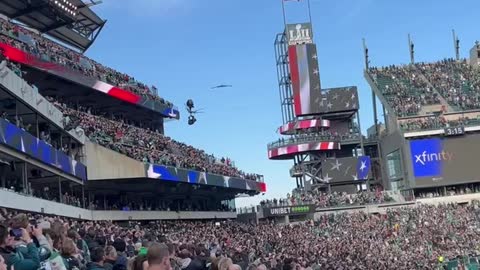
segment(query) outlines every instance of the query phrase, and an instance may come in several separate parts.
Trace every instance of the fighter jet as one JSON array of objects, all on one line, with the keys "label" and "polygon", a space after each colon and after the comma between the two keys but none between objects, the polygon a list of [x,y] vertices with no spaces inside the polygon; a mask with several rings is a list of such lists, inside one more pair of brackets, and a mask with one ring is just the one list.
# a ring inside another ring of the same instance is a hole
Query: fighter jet
[{"label": "fighter jet", "polygon": [[228,88],[233,87],[232,85],[220,84],[222,85],[218,85],[210,88],[210,89],[214,90],[212,89],[224,88]]}]

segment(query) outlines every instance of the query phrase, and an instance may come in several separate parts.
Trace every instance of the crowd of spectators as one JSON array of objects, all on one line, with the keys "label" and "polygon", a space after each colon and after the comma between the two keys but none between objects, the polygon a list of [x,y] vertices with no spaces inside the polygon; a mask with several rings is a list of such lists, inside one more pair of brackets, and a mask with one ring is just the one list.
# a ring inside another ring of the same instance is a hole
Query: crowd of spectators
[{"label": "crowd of spectators", "polygon": [[68,68],[82,73],[86,76],[95,78],[134,93],[159,102],[172,106],[171,103],[158,96],[156,87],[147,85],[139,82],[133,77],[105,66],[75,51],[60,45],[34,32],[0,18],[0,42],[8,44],[38,57],[43,60],[56,63],[68,67]]},{"label": "crowd of spectators", "polygon": [[221,270],[240,269],[299,269],[376,269],[380,270],[393,269],[403,270],[424,269],[477,269],[480,239],[480,211],[478,203],[467,205],[421,205],[387,210],[386,214],[340,213],[320,216],[317,220],[285,225],[268,222],[255,225],[239,223],[234,221],[156,221],[141,223],[131,221],[120,225],[107,221],[90,222],[28,214],[18,214],[14,211],[1,210],[0,218],[0,267],[18,270],[36,270],[52,264],[52,269],[109,270],[217,269]]},{"label": "crowd of spectators", "polygon": [[130,157],[147,163],[167,165],[181,168],[192,169],[221,175],[244,178],[251,180],[256,180],[261,178],[256,174],[245,173],[234,166],[233,162],[228,158],[223,158],[219,159],[187,144],[181,143],[150,129],[142,128],[128,124],[121,119],[110,119],[103,116],[93,114],[92,111],[86,108],[78,107],[75,109],[51,98],[47,99],[63,112],[67,126],[74,128],[78,126],[82,128],[89,139],[103,146]]},{"label": "crowd of spectators", "polygon": [[291,194],[287,194],[287,197],[282,199],[265,200],[261,202],[261,206],[270,207],[274,206],[303,205],[313,204],[318,208],[340,207],[358,205],[381,204],[383,203],[394,202],[394,200],[387,192],[379,191],[361,191],[351,194],[344,192],[334,192],[328,193],[315,190],[316,191],[304,192],[296,192]]},{"label": "crowd of spectators", "polygon": [[274,142],[269,145],[271,147],[276,147],[291,144],[297,144],[305,142],[320,141],[333,141],[338,142],[342,141],[359,140],[361,134],[348,132],[342,133],[327,130],[315,133],[302,133],[286,139],[283,137],[279,138],[278,141]]},{"label": "crowd of spectators", "polygon": [[440,100],[437,94],[422,77],[414,67],[410,66],[397,66],[393,65],[382,68],[369,68],[369,73],[395,112],[400,116],[417,115],[423,106],[426,105],[440,104]]},{"label": "crowd of spectators", "polygon": [[445,188],[441,187],[434,189],[429,190],[427,191],[423,191],[421,190],[417,192],[416,198],[430,198],[441,197],[452,196],[470,194],[476,193],[480,193],[480,185],[475,183],[474,184],[447,187]]},{"label": "crowd of spectators", "polygon": [[399,116],[409,116],[418,114],[423,105],[441,104],[440,96],[456,111],[460,111],[476,109],[480,109],[480,71],[467,63],[466,59],[459,60],[451,59],[444,59],[440,61],[429,63],[421,62],[413,65],[395,66],[394,65],[381,68],[374,67],[369,69],[369,74],[392,107]]},{"label": "crowd of spectators", "polygon": [[432,63],[417,63],[415,66],[427,79],[433,86],[445,99],[450,105],[454,106],[459,110],[480,109],[480,72],[475,68],[468,64],[465,59],[458,61],[451,59],[445,59],[440,61]]},{"label": "crowd of spectators", "polygon": [[454,120],[448,120],[444,117],[439,115],[440,116],[431,116],[420,118],[404,119],[400,122],[400,126],[402,130],[407,131],[426,130],[437,129],[441,129],[445,128],[452,127],[466,126],[472,123],[479,123],[478,119],[471,119],[468,117],[460,117]]}]

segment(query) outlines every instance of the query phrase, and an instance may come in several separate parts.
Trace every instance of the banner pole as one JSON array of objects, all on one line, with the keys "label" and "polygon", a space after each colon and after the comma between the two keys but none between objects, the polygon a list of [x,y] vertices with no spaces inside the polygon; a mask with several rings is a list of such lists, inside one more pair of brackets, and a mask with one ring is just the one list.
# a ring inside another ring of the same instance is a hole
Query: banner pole
[{"label": "banner pole", "polygon": [[311,36],[312,34],[312,41],[313,39],[313,35],[314,37],[313,30],[313,25],[312,20],[311,9],[310,0],[307,0],[308,9],[308,13],[310,24],[312,31]]},{"label": "banner pole", "polygon": [[282,4],[283,19],[285,28],[285,35],[286,33],[286,28],[287,24],[286,19],[286,14],[284,0],[280,0]]}]

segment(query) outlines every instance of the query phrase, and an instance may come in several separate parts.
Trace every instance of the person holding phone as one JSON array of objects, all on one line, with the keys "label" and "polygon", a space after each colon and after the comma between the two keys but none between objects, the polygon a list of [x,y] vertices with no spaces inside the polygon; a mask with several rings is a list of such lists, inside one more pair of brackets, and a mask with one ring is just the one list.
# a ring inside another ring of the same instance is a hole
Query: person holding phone
[{"label": "person holding phone", "polygon": [[[37,270],[40,266],[39,252],[31,237],[29,232],[25,229],[21,227],[21,235],[20,240],[24,243],[26,243],[26,252],[21,252],[14,246],[15,242],[14,237],[9,233],[9,229],[5,225],[0,225],[0,254],[5,260],[8,270],[13,266],[15,270]],[[36,230],[32,233],[37,234],[40,232]]]}]

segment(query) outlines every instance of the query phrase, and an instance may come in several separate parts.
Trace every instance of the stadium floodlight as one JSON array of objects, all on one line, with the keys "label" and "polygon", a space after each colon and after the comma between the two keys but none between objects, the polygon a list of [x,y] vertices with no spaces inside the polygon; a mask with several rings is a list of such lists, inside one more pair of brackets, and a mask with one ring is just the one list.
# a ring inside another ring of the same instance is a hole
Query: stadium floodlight
[{"label": "stadium floodlight", "polygon": [[52,5],[53,6],[64,12],[65,12],[71,16],[76,16],[76,11],[78,7],[74,4],[71,2],[67,0],[50,0],[50,2]]}]

